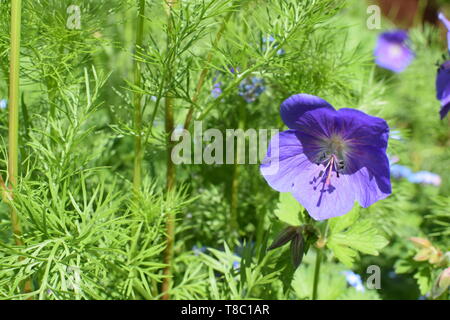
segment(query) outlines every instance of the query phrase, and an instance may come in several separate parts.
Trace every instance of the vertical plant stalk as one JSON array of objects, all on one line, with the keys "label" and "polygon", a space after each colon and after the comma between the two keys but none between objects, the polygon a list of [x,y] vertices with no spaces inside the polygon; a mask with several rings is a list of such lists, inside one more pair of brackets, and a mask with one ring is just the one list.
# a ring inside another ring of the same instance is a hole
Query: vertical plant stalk
[{"label": "vertical plant stalk", "polygon": [[[141,103],[142,93],[137,91],[138,92],[134,92],[134,127],[136,136],[135,137],[135,154],[134,161],[133,184],[134,191],[137,196],[141,188],[142,180],[142,165],[143,157],[142,134],[142,108]],[[135,55],[137,55],[143,43],[143,33],[145,9],[145,0],[139,0],[139,4],[137,24],[137,28],[135,48]],[[140,90],[142,84],[141,71],[141,65],[135,56],[133,70],[134,68],[134,80],[135,90]]]},{"label": "vertical plant stalk", "polygon": [[330,224],[329,225],[329,220],[327,220],[324,231],[323,236],[319,238],[319,239],[316,243],[316,257],[314,275],[313,289],[312,296],[312,300],[317,300],[318,294],[318,287],[320,275],[320,268],[322,259],[323,251],[325,247],[327,242],[327,238],[329,230]]},{"label": "vertical plant stalk", "polygon": [[[167,241],[166,248],[164,255],[164,262],[166,265],[163,272],[164,277],[162,285],[162,300],[170,300],[169,292],[172,282],[172,265],[175,236],[175,218],[173,210],[169,210],[167,213],[166,228]],[[171,136],[174,129],[174,99],[171,97],[166,97],[165,102],[165,130],[167,139],[166,144],[167,158],[166,185],[167,193],[170,194],[173,190],[175,186],[175,166],[171,159],[173,144],[171,140]],[[167,48],[169,55],[171,50],[173,35],[173,18],[172,14],[173,9],[177,4],[178,0],[170,0],[167,2],[168,6]],[[170,83],[175,71],[173,60],[169,59],[170,63],[167,67],[169,68],[167,74],[168,81],[165,83]]]},{"label": "vertical plant stalk", "polygon": [[322,258],[322,249],[318,248],[316,251],[316,257],[314,275],[312,296],[312,300],[317,300],[318,292],[318,287],[320,276],[320,270]]},{"label": "vertical plant stalk", "polygon": [[[237,237],[238,233],[239,226],[238,221],[238,209],[239,187],[239,181],[241,168],[237,161],[242,157],[246,158],[245,157],[245,153],[240,155],[241,149],[237,144],[234,159],[232,174],[230,206],[230,239],[233,240]],[[246,107],[243,103],[238,106],[239,110],[238,129],[245,130],[246,124]],[[229,245],[234,247],[234,241]]]},{"label": "vertical plant stalk", "polygon": [[[18,155],[19,149],[19,121],[20,87],[20,53],[21,31],[21,16],[22,0],[11,0],[11,42],[10,65],[9,101],[9,123],[8,146],[8,168],[9,180],[11,185],[10,189],[14,192],[18,179],[19,159]],[[16,245],[23,246],[22,233],[20,222],[17,212],[13,206],[11,206],[11,221],[13,234]],[[26,280],[24,286],[24,292],[31,292],[32,288],[31,284],[31,280]],[[9,200],[12,199],[13,193],[9,193]],[[19,259],[23,259],[21,256]]]},{"label": "vertical plant stalk", "polygon": [[[20,91],[19,87],[20,83],[20,43],[21,21],[21,0],[11,0],[11,42],[10,65],[9,110],[9,125],[8,148],[8,170],[10,183],[12,188],[15,188],[17,183],[18,169],[18,153],[19,143],[18,139],[19,121],[19,113]],[[21,229],[19,219],[15,209],[11,207],[11,219],[14,238],[17,245],[23,245],[23,241],[21,239]]]}]

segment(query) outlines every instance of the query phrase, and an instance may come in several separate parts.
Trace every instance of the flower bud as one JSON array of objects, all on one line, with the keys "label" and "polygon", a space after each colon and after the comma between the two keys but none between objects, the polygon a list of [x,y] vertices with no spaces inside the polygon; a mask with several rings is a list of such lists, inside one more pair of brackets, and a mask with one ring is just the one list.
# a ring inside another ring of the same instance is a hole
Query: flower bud
[{"label": "flower bud", "polygon": [[424,238],[416,237],[412,237],[408,239],[413,242],[416,247],[421,248],[428,248],[432,247],[432,245],[430,241]]},{"label": "flower bud", "polygon": [[445,268],[437,279],[433,287],[432,291],[432,295],[434,299],[435,299],[442,295],[449,288],[450,284],[450,267],[446,268],[446,270]]}]

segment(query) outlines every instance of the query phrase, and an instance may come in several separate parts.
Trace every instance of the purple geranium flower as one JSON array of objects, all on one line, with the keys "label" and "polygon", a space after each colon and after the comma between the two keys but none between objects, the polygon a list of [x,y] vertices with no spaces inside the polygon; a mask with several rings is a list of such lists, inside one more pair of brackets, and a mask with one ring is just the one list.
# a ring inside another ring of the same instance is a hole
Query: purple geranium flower
[{"label": "purple geranium flower", "polygon": [[402,72],[411,63],[414,58],[414,54],[407,44],[409,38],[407,32],[402,30],[392,31],[383,33],[379,36],[376,48],[374,53],[376,60],[375,59],[376,64],[383,68],[396,72]]},{"label": "purple geranium flower", "polygon": [[386,152],[389,130],[388,125],[383,119],[371,116],[357,110],[344,108],[337,111],[326,101],[318,97],[306,94],[297,94],[282,102],[280,113],[284,122],[290,129],[275,136],[270,143],[267,154],[260,168],[261,172],[271,187],[280,192],[290,192],[307,210],[314,219],[321,220],[345,214],[351,210],[356,199],[362,207],[366,207],[388,196],[391,192],[389,162]]}]

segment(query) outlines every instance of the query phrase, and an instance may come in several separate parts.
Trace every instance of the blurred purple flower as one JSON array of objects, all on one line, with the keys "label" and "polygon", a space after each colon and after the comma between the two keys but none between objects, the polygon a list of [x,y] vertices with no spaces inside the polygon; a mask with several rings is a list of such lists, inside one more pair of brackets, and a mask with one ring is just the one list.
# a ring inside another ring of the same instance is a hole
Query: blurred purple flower
[{"label": "blurred purple flower", "polygon": [[368,115],[358,110],[345,108],[337,111],[326,101],[318,97],[306,94],[297,94],[284,101],[281,105],[281,118],[290,129],[275,136],[270,143],[267,154],[260,168],[262,174],[270,186],[280,192],[290,192],[307,210],[314,219],[321,220],[345,214],[351,210],[356,199],[362,207],[367,207],[391,194],[389,162],[386,152],[388,140],[389,128],[385,120]]},{"label": "blurred purple flower", "polygon": [[[447,115],[450,109],[450,61],[447,61],[442,64],[438,70],[436,79],[436,83],[437,99],[441,102],[440,117],[442,119]],[[438,17],[447,29],[447,42],[448,50],[450,53],[450,23],[447,19],[443,13],[439,13]]]},{"label": "blurred purple flower", "polygon": [[380,34],[374,53],[376,60],[375,59],[376,64],[383,68],[390,70],[397,73],[401,72],[408,67],[414,58],[414,54],[407,44],[409,38],[407,32],[402,30],[394,30],[396,31],[391,31]]},{"label": "blurred purple flower", "polygon": [[239,86],[239,95],[244,98],[244,99],[247,103],[251,103],[256,101],[259,96],[265,91],[265,88],[263,79],[255,77],[250,77],[252,78],[247,78],[242,81],[241,82]]},{"label": "blurred purple flower", "polygon": [[220,82],[216,82],[218,83],[214,83],[213,88],[211,92],[211,94],[215,99],[219,97],[222,93],[222,88],[221,90],[222,83]]},{"label": "blurred purple flower", "polygon": [[350,271],[343,271],[342,273],[345,277],[347,281],[348,284],[356,289],[357,291],[364,292],[365,290],[361,277],[361,276],[349,270]]}]

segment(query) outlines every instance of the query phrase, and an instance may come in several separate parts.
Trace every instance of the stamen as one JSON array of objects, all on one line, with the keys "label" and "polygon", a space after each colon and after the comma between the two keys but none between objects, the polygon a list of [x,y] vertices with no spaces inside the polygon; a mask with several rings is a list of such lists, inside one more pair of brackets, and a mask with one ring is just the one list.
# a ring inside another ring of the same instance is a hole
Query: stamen
[{"label": "stamen", "polygon": [[330,183],[331,176],[333,168],[334,162],[334,157],[335,156],[331,157],[330,161],[327,166],[327,169],[329,165],[329,170],[328,175],[325,182],[325,186],[328,186]]}]

